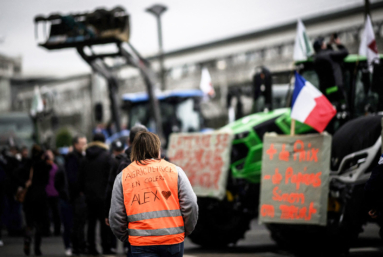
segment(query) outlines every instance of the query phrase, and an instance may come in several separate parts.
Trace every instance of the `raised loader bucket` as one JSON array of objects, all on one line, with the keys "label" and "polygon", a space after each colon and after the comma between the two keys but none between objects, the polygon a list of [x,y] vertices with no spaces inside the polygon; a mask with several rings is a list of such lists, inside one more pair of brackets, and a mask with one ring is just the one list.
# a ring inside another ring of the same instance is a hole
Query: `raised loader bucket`
[{"label": "raised loader bucket", "polygon": [[128,42],[130,29],[129,22],[129,16],[122,7],[117,7],[110,10],[98,9],[92,12],[86,13],[62,15],[56,13],[46,17],[40,15],[35,17],[34,21],[36,25],[36,37],[37,35],[37,26],[41,23],[43,23],[45,33],[45,23],[50,24],[50,29],[49,36],[44,43],[38,44],[50,50],[91,45],[124,42]]}]

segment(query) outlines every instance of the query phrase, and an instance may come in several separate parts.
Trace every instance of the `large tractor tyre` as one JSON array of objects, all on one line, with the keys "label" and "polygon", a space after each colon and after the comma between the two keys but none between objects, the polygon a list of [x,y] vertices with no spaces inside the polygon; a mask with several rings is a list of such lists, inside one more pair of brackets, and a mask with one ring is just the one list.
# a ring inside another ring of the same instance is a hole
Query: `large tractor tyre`
[{"label": "large tractor tyre", "polygon": [[193,243],[197,244],[203,247],[211,248],[220,247],[225,247],[231,244],[235,244],[239,239],[244,238],[244,234],[250,227],[250,222],[253,217],[251,215],[235,209],[234,202],[229,202],[226,200],[221,201],[210,198],[198,198],[199,212],[199,218],[195,229],[189,237]]},{"label": "large tractor tyre", "polygon": [[347,255],[350,248],[355,242],[358,237],[359,233],[363,231],[362,226],[366,222],[367,218],[364,212],[363,203],[363,184],[356,187],[348,186],[344,189],[344,206],[340,213],[328,213],[327,226],[325,227],[309,225],[268,224],[267,226],[271,233],[272,239],[282,248],[293,252],[298,256],[306,256],[310,251],[310,256],[339,256],[343,254]]}]

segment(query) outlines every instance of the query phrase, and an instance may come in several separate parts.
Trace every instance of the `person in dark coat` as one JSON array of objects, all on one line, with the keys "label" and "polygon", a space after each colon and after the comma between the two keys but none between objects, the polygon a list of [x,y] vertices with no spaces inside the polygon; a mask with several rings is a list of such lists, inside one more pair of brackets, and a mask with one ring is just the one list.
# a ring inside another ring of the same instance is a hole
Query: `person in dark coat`
[{"label": "person in dark coat", "polygon": [[30,168],[30,160],[23,163],[21,156],[15,146],[11,146],[8,152],[4,148],[3,155],[5,163],[5,175],[6,173],[5,181],[5,185],[4,189],[5,197],[4,217],[6,225],[8,231],[8,235],[13,236],[21,236],[25,233],[22,227],[22,208],[21,204],[15,200],[15,195],[19,187],[24,187],[25,180],[22,175],[21,168],[26,165]]},{"label": "person in dark coat", "polygon": [[[319,81],[319,87],[321,92],[328,98],[331,103],[336,102],[343,101],[347,103],[347,99],[346,94],[344,89],[344,85],[342,67],[343,61],[345,57],[349,54],[346,48],[341,42],[339,38],[335,35],[333,35],[330,44],[326,44],[324,38],[320,37],[315,40],[314,45],[314,49],[316,53],[314,57],[314,67],[318,75]],[[334,44],[337,49],[338,50],[334,50],[331,44]]]},{"label": "person in dark coat", "polygon": [[111,198],[113,187],[114,181],[117,175],[131,163],[130,156],[131,151],[130,146],[132,143],[136,134],[139,132],[144,131],[148,131],[146,127],[142,125],[135,125],[130,131],[130,132],[127,144],[128,144],[128,148],[123,153],[119,154],[116,155],[116,160],[113,165],[108,179],[108,184],[106,189],[105,198],[106,199],[105,204],[105,221],[108,226],[109,226],[109,221],[108,221],[110,205]]},{"label": "person in dark coat", "polygon": [[[60,202],[60,208],[62,217],[63,220],[66,224],[67,228],[67,232],[65,232],[65,223],[64,226],[64,232],[66,252],[70,253],[70,246],[68,237],[68,233],[73,234],[71,235],[72,241],[72,253],[75,255],[79,255],[86,252],[85,234],[84,234],[86,219],[86,208],[85,197],[79,193],[79,170],[81,162],[84,158],[84,152],[87,142],[86,136],[78,135],[72,139],[72,145],[73,151],[66,156],[65,165],[65,171],[60,172],[55,180],[55,187],[57,185],[61,201]],[[72,226],[73,223],[72,231],[68,232],[68,226]],[[72,216],[69,212],[72,212]]]},{"label": "person in dark coat", "polygon": [[[118,167],[121,161],[126,158],[126,154],[124,153],[125,145],[121,140],[115,140],[117,141],[113,141],[111,145],[113,161],[108,180],[108,185],[107,185],[105,202],[104,207],[105,205],[105,222],[109,227],[108,219],[107,219],[109,211],[110,205],[110,200],[111,200],[108,196],[109,185],[112,174]],[[116,251],[117,244],[117,240],[110,228],[108,231],[109,235],[108,235],[110,242],[111,252],[115,253]]]},{"label": "person in dark coat", "polygon": [[39,145],[34,145],[32,148],[32,161],[31,166],[23,168],[23,173],[28,174],[28,180],[24,182],[28,190],[25,196],[23,207],[25,215],[26,224],[26,228],[24,240],[24,253],[29,256],[30,252],[30,246],[33,227],[35,229],[34,238],[34,253],[36,257],[42,255],[41,248],[40,250],[44,223],[47,217],[47,201],[46,188],[49,178],[49,172],[52,167],[46,162],[44,152]]},{"label": "person in dark coat", "polygon": [[54,230],[54,234],[55,236],[59,236],[61,232],[61,223],[59,211],[59,194],[54,185],[54,182],[56,174],[59,168],[57,164],[54,161],[54,155],[52,151],[48,149],[45,153],[47,158],[47,163],[51,165],[52,167],[49,174],[49,181],[46,188],[48,208],[48,210],[50,214],[50,218],[47,219],[46,222],[44,230],[48,232],[49,235],[51,233],[50,228],[51,223],[53,220]]},{"label": "person in dark coat", "polygon": [[104,254],[110,254],[110,244],[108,236],[108,229],[104,221],[104,212],[105,192],[111,167],[113,162],[111,154],[109,153],[107,145],[105,143],[105,138],[103,134],[99,133],[94,135],[92,143],[88,144],[86,151],[86,156],[82,163],[81,163],[79,175],[80,188],[80,192],[85,195],[87,205],[88,217],[88,229],[87,234],[88,250],[88,254],[93,255],[97,255],[99,254],[96,248],[95,239],[95,233],[97,221],[100,222],[101,241]]},{"label": "person in dark coat", "polygon": [[105,205],[104,212],[106,225],[110,226],[109,225],[108,219],[110,206],[111,196],[114,180],[119,167],[121,163],[122,162],[126,160],[127,156],[124,150],[124,144],[119,140],[116,141],[111,144],[113,154],[112,152],[113,161],[109,176],[105,194]]},{"label": "person in dark coat", "polygon": [[[127,144],[128,144],[128,148],[125,151],[118,154],[118,152],[115,153],[115,158],[116,160],[113,165],[109,174],[108,183],[105,194],[105,210],[104,212],[106,225],[109,226],[109,212],[111,203],[111,199],[114,182],[117,175],[131,163],[130,157],[131,149],[130,147],[137,133],[143,131],[148,131],[146,127],[142,125],[135,125],[130,131],[130,132]],[[125,245],[126,251],[129,246]],[[120,148],[115,150],[121,150]]]},{"label": "person in dark coat", "polygon": [[58,199],[59,197],[58,203],[61,222],[64,230],[62,234],[63,242],[64,240],[65,254],[70,257],[73,253],[72,248],[73,243],[71,242],[77,240],[73,232],[73,207],[70,198],[69,190],[66,172],[62,166],[57,164],[58,170],[55,176],[54,181],[54,186],[58,193]]},{"label": "person in dark coat", "polygon": [[78,178],[79,169],[81,162],[83,159],[85,155],[84,153],[86,145],[87,145],[87,141],[86,137],[82,136],[77,136],[73,138],[72,142],[72,146],[73,150],[67,155],[65,163],[65,170],[67,175],[70,197],[73,199],[77,198],[79,194],[78,181],[79,176]]}]

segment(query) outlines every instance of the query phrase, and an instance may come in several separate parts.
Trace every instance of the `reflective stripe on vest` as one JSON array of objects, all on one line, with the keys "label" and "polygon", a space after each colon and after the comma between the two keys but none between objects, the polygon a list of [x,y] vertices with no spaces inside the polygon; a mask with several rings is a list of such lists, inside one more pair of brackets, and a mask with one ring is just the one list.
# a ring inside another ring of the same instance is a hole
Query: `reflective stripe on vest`
[{"label": "reflective stripe on vest", "polygon": [[147,165],[142,165],[135,162],[131,164],[122,171],[122,182],[124,201],[128,222],[129,241],[131,245],[137,246],[154,245],[166,245],[177,244],[183,242],[185,235],[184,222],[180,208],[178,196],[178,172],[175,165],[162,160],[149,160]]},{"label": "reflective stripe on vest", "polygon": [[157,229],[149,230],[132,229],[128,229],[129,233],[129,236],[159,236],[170,235],[179,234],[185,232],[184,227],[174,227],[170,228]]},{"label": "reflective stripe on vest", "polygon": [[128,216],[128,222],[140,221],[141,220],[151,219],[167,217],[173,217],[182,216],[182,215],[180,210],[165,210],[161,211],[155,211],[142,213],[131,215]]}]

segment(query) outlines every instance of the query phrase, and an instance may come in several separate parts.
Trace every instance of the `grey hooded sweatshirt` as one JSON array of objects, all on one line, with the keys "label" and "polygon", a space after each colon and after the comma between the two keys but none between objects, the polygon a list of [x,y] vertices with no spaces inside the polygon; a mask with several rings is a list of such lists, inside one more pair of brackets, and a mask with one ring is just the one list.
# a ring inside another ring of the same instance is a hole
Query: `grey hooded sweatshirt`
[{"label": "grey hooded sweatshirt", "polygon": [[[178,173],[178,194],[181,212],[182,216],[183,216],[185,233],[186,236],[191,234],[195,227],[198,219],[198,211],[197,198],[187,177],[184,171],[180,167],[176,166]],[[109,215],[109,220],[110,226],[114,234],[117,238],[123,242],[127,242],[129,234],[127,216],[124,201],[122,182],[121,180],[123,172],[120,172],[117,176],[114,183],[112,195],[111,204]]]}]

